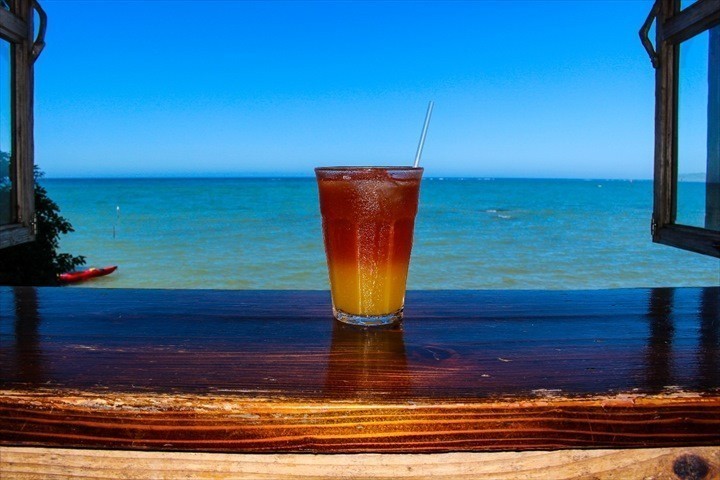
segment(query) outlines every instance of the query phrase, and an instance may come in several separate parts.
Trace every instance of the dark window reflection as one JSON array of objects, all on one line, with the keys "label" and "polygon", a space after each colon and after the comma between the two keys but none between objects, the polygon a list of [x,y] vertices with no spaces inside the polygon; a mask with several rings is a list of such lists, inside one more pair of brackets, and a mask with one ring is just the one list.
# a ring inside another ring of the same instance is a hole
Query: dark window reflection
[{"label": "dark window reflection", "polygon": [[45,382],[45,369],[39,334],[40,316],[39,318],[37,291],[33,288],[15,288],[14,292],[15,306],[15,337],[16,345],[15,352],[16,356],[15,369],[16,380],[23,383],[39,384]]},{"label": "dark window reflection", "polygon": [[716,289],[708,289],[703,290],[701,297],[700,310],[700,333],[698,357],[700,389],[720,387],[720,291]]},{"label": "dark window reflection", "polygon": [[669,288],[656,288],[651,291],[648,309],[649,326],[650,330],[646,352],[646,359],[647,373],[646,377],[647,385],[650,391],[659,391],[673,384],[671,368],[672,362],[672,344],[675,331],[672,319],[672,311],[674,290]]},{"label": "dark window reflection", "polygon": [[[693,298],[688,305],[687,298],[673,288],[657,288],[652,290],[649,301],[647,317],[649,321],[649,336],[645,354],[646,376],[647,388],[651,391],[660,391],[669,387],[693,388],[702,391],[719,388],[720,384],[720,290],[713,288],[702,289],[698,299]],[[692,322],[692,330],[698,332],[697,351],[688,351],[688,345],[682,345],[681,339],[676,340],[681,344],[674,345],[676,339],[675,314],[679,321],[682,317],[680,311],[676,314],[675,309],[691,310],[698,313],[687,319]],[[693,361],[686,362],[682,370],[673,372],[673,368],[679,369],[682,362],[675,356],[682,355],[686,360],[689,353]]]}]

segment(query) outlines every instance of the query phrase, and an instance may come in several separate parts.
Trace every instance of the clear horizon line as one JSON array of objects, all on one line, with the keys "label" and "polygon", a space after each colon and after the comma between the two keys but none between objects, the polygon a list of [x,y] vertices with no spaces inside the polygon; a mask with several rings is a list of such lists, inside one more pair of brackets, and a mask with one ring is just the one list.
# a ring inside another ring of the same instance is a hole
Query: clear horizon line
[{"label": "clear horizon line", "polygon": [[[41,180],[168,180],[195,179],[199,180],[220,179],[314,179],[315,175],[303,174],[277,174],[261,173],[259,174],[212,174],[190,175],[102,175],[95,176],[87,175],[80,176],[44,175]],[[593,181],[652,181],[653,177],[612,177],[550,176],[472,175],[448,174],[450,175],[438,175],[426,176],[423,180],[461,179],[484,180],[570,180]]]}]

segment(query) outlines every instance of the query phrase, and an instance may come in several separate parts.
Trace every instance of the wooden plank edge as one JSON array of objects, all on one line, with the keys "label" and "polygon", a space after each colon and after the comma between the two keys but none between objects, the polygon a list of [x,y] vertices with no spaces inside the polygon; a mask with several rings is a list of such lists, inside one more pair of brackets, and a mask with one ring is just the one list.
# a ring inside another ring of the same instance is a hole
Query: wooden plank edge
[{"label": "wooden plank edge", "polygon": [[621,395],[591,398],[542,397],[531,399],[498,399],[482,401],[420,401],[392,404],[341,401],[219,396],[57,392],[41,395],[24,392],[0,391],[0,444],[8,446],[115,448],[146,450],[261,453],[268,452],[351,453],[428,453],[470,451],[550,450],[572,448],[622,448],[710,446],[720,444],[720,397],[682,392],[660,395]]},{"label": "wooden plank edge", "polygon": [[215,453],[150,452],[19,447],[0,447],[0,472],[2,477],[20,480],[49,479],[144,479],[148,478],[221,479],[229,478],[302,480],[315,479],[381,479],[400,478],[408,480],[431,478],[435,480],[473,478],[541,480],[551,478],[558,480],[581,479],[610,479],[651,478],[655,480],[693,478],[711,479],[720,477],[720,447],[671,448],[616,450],[565,450],[561,451],[418,454],[237,454]]}]

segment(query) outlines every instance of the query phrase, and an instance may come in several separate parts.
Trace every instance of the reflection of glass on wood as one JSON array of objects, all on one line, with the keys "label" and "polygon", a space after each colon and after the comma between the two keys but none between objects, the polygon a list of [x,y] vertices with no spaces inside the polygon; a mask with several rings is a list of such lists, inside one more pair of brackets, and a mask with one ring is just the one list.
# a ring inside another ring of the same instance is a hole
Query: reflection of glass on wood
[{"label": "reflection of glass on wood", "polygon": [[9,42],[0,39],[0,225],[5,225],[13,222],[12,207],[12,182],[10,172],[10,165],[12,133],[11,90],[11,46]]},{"label": "reflection of glass on wood", "polygon": [[705,229],[720,230],[720,24],[709,30],[708,72],[707,143],[706,199],[705,212]]},{"label": "reflection of glass on wood", "polygon": [[406,354],[402,329],[377,327],[370,329],[334,322],[329,363],[325,386],[325,394],[331,397],[349,399],[363,399],[374,398],[395,399],[407,397],[411,389],[407,366]]}]

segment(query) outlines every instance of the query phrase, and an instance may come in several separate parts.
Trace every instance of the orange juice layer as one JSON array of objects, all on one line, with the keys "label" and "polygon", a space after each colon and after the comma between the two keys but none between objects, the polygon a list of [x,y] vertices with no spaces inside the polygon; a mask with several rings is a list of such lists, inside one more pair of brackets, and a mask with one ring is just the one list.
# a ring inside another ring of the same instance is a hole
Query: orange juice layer
[{"label": "orange juice layer", "polygon": [[332,262],[329,269],[332,297],[335,308],[347,313],[358,315],[383,315],[395,312],[403,307],[408,267],[408,263],[382,263],[371,265],[358,265],[353,263],[337,262]]},{"label": "orange juice layer", "polygon": [[404,218],[397,221],[376,222],[370,221],[359,223],[342,219],[326,220],[324,226],[331,290],[335,307],[346,313],[357,315],[383,315],[397,311],[403,304],[408,268],[412,243],[413,218]]}]

